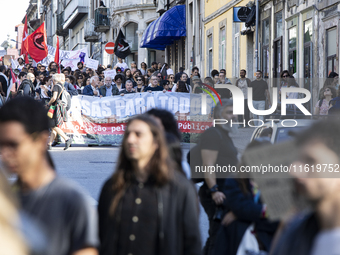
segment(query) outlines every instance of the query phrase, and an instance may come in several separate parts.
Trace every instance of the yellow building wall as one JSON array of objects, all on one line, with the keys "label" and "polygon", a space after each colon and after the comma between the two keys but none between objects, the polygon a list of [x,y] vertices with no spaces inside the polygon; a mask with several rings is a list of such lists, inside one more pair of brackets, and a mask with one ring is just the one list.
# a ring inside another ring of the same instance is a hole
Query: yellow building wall
[{"label": "yellow building wall", "polygon": [[[204,48],[205,60],[204,67],[205,73],[205,77],[211,75],[208,73],[207,44],[207,30],[213,27],[213,69],[219,70],[219,60],[221,56],[219,45],[220,43],[220,36],[219,38],[220,29],[219,25],[221,21],[226,20],[226,76],[229,78],[233,78],[233,42],[234,38],[233,29],[233,8],[230,9],[214,19],[204,25]],[[239,45],[239,70],[243,69],[247,69],[247,37],[240,34],[239,40],[240,44]],[[231,1],[208,0],[205,4],[205,17],[216,11],[224,5]],[[234,7],[240,6],[244,6],[250,1],[243,1]],[[241,32],[244,23],[237,23],[240,27]]]}]

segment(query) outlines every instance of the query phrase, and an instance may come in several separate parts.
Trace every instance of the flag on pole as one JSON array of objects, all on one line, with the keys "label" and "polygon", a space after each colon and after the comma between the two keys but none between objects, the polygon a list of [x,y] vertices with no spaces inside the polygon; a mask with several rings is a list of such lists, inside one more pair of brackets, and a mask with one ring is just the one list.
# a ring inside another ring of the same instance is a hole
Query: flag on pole
[{"label": "flag on pole", "polygon": [[28,57],[27,46],[28,29],[27,26],[27,14],[25,17],[25,22],[24,27],[22,40],[21,47],[21,55],[24,55],[25,62],[26,64],[29,63]]},{"label": "flag on pole", "polygon": [[38,28],[31,34],[27,37],[27,50],[30,56],[37,62],[41,61],[42,60],[47,57],[48,53],[47,42],[46,32],[45,25],[43,22],[42,25]]},{"label": "flag on pole", "polygon": [[59,56],[60,55],[59,52],[59,38],[57,35],[57,39],[56,50],[54,62],[57,63],[58,67],[58,73],[61,73],[60,67],[60,63]]},{"label": "flag on pole", "polygon": [[130,46],[129,45],[125,38],[125,37],[121,30],[120,30],[117,38],[115,44],[114,50],[114,54],[118,57],[123,59],[127,57],[127,56],[131,54]]},{"label": "flag on pole", "polygon": [[10,69],[11,73],[11,77],[10,86],[8,87],[7,94],[7,99],[11,91],[12,92],[16,92],[16,89],[15,84],[17,81],[17,79],[15,75],[14,74],[12,69]]}]

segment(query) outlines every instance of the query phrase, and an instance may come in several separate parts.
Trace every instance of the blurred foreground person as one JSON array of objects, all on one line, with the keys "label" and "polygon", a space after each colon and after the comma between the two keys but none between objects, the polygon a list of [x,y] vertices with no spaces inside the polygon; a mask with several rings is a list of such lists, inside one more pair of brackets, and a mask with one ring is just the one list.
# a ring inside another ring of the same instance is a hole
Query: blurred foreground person
[{"label": "blurred foreground person", "polygon": [[15,199],[6,180],[4,174],[3,176],[0,171],[0,227],[0,254],[3,255],[9,254],[24,255],[28,255],[28,247],[27,247],[23,237],[19,230],[20,221],[19,223],[19,214],[16,207],[14,203]]},{"label": "blurred foreground person", "polygon": [[[262,203],[260,190],[254,180],[249,178],[236,178],[241,176],[235,175],[235,178],[226,178],[222,191],[226,197],[222,207],[224,216],[221,220],[222,225],[216,237],[215,248],[214,255],[229,255],[266,254],[270,251],[271,243],[278,226],[278,221],[269,221],[267,218],[267,209],[266,205]],[[271,146],[271,142],[267,140],[257,139],[248,144],[244,152],[245,154],[248,150],[257,149],[262,146]],[[245,162],[241,158],[241,166]]]},{"label": "blurred foreground person", "polygon": [[[278,255],[310,255],[339,254],[340,248],[340,180],[337,175],[336,172],[340,163],[340,124],[337,120],[317,123],[297,137],[296,144],[299,149],[299,162],[294,162],[293,165],[305,167],[307,164],[316,166],[323,163],[322,172],[310,171],[301,175],[295,172],[298,186],[311,205],[311,210],[300,214],[292,220],[283,230],[271,254]],[[331,171],[335,172],[334,178],[325,178],[323,170],[325,166],[326,172]]]},{"label": "blurred foreground person", "polygon": [[18,175],[18,180],[15,184],[14,190],[18,193],[22,210],[33,219],[38,222],[48,241],[48,250],[44,255],[96,255],[98,243],[97,236],[97,221],[96,213],[83,193],[75,184],[56,175],[53,163],[47,151],[47,143],[49,135],[49,125],[46,110],[39,102],[27,97],[18,97],[5,104],[0,110],[0,143],[2,162],[9,171]]},{"label": "blurred foreground person", "polygon": [[198,202],[195,188],[183,175],[174,169],[174,164],[170,158],[162,128],[152,116],[146,115],[140,115],[129,120],[124,136],[116,171],[105,184],[101,192],[98,208],[99,212],[99,231],[101,242],[101,249],[100,254],[107,255],[124,255],[128,254],[141,255],[187,255],[200,254],[201,249],[198,219]]}]

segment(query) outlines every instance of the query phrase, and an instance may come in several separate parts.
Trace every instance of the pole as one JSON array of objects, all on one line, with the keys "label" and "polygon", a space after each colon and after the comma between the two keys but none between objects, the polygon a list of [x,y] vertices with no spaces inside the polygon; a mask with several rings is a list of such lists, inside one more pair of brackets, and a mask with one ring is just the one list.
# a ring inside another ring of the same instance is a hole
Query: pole
[{"label": "pole", "polygon": [[256,71],[259,70],[258,52],[259,38],[258,39],[259,35],[259,21],[258,23],[259,17],[259,0],[256,0],[256,22],[255,20],[256,24],[256,40],[255,51],[256,67]]}]

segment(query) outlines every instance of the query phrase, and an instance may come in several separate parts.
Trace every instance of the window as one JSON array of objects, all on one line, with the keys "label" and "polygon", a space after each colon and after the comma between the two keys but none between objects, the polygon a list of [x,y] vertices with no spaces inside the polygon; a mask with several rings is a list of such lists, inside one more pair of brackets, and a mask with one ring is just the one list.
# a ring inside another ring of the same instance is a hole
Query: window
[{"label": "window", "polygon": [[213,39],[211,34],[210,37],[209,35],[207,40],[208,50],[208,70],[209,74],[208,76],[210,75],[212,70],[213,70]]},{"label": "window", "polygon": [[297,56],[296,52],[297,38],[297,27],[295,26],[289,29],[289,68],[290,75],[291,74],[295,74],[297,70],[296,68],[297,66],[296,60],[297,62],[296,56]]},{"label": "window", "polygon": [[226,31],[225,27],[224,27],[220,29],[220,36],[219,34],[220,40],[219,44],[220,46],[220,55],[221,53],[219,60],[220,60],[219,67],[221,69],[226,69]]},{"label": "window", "polygon": [[305,21],[304,24],[304,43],[310,42],[312,41],[313,29],[312,23],[313,25],[312,19]]},{"label": "window", "polygon": [[263,45],[267,45],[269,44],[270,36],[270,21],[268,17],[267,19],[263,21],[263,29],[262,32],[263,30],[262,38],[263,36],[262,41]]},{"label": "window", "polygon": [[269,57],[269,50],[270,32],[270,18],[268,18],[264,20],[262,24],[263,29],[262,40],[263,44],[262,57],[262,65],[263,77],[265,78],[269,78],[269,62],[270,64]]},{"label": "window", "polygon": [[332,29],[327,30],[327,53],[327,71],[326,75],[328,76],[329,73],[335,70],[336,70],[336,61],[337,41],[337,37],[336,28],[332,28]]},{"label": "window", "polygon": [[275,14],[275,25],[276,23],[275,32],[275,38],[281,37],[283,35],[282,18],[282,12],[279,12]]}]

